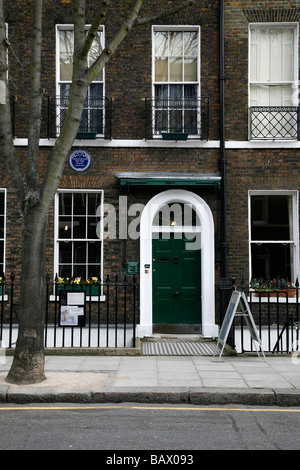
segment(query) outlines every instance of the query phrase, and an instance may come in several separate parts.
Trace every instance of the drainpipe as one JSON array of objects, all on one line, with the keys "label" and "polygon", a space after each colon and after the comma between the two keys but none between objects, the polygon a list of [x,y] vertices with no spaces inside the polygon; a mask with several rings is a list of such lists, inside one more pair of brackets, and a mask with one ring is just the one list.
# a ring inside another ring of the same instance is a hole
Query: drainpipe
[{"label": "drainpipe", "polygon": [[[225,55],[224,51],[225,39],[225,0],[220,0],[220,160],[222,184],[221,191],[221,248],[222,252],[221,257],[222,266],[221,271],[221,278],[219,284],[220,294],[220,324],[222,324],[224,319],[231,296],[233,288],[233,283],[231,278],[227,277],[227,250],[228,246],[227,239],[227,218],[226,183],[226,164],[227,166],[225,143]],[[227,343],[232,347],[234,347],[234,335],[232,327],[227,338]]]},{"label": "drainpipe", "polygon": [[221,230],[222,268],[222,279],[227,277],[227,222],[226,205],[227,207],[226,198],[226,167],[227,161],[226,161],[225,138],[225,59],[224,48],[225,38],[224,40],[225,32],[225,9],[224,0],[220,0],[220,153],[221,175],[222,180],[221,199]]}]

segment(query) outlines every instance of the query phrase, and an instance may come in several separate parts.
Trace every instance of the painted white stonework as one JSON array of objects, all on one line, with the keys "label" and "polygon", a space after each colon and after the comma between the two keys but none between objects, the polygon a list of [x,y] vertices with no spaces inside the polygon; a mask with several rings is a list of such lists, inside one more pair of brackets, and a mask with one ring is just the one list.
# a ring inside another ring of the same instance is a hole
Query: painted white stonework
[{"label": "painted white stonework", "polygon": [[151,336],[152,330],[152,235],[155,230],[153,223],[154,216],[161,207],[167,204],[178,203],[182,203],[191,205],[198,215],[200,222],[200,227],[197,227],[196,231],[201,233],[201,290],[202,294],[199,300],[202,304],[202,335],[206,337],[218,337],[218,326],[215,322],[215,282],[214,275],[215,265],[214,242],[214,223],[212,214],[210,209],[206,202],[199,196],[187,190],[167,190],[156,195],[151,199],[145,207],[141,216],[140,251],[140,323],[137,327],[137,337]]}]

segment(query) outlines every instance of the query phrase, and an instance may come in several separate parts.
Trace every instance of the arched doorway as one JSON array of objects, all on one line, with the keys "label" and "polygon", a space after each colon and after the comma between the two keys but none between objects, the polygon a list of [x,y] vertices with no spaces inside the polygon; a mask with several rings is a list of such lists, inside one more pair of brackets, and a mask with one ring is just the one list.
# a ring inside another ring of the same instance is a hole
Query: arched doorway
[{"label": "arched doorway", "polygon": [[[177,309],[175,325],[184,324],[199,325],[198,329],[205,337],[218,337],[218,328],[215,322],[214,278],[214,226],[212,214],[206,202],[196,194],[185,190],[169,190],[158,194],[151,199],[145,207],[141,217],[140,250],[140,322],[137,331],[139,337],[153,334],[153,326],[168,320],[167,324],[172,325],[172,313],[175,304]],[[168,282],[172,285],[168,287],[169,294],[158,303],[158,310],[155,302],[161,294],[159,283],[159,278],[166,278],[163,272],[172,270]],[[185,293],[182,285],[182,270],[179,266],[179,261],[184,269],[188,271],[185,280],[189,277],[192,282],[187,288]],[[173,224],[172,216],[181,214],[181,224]],[[168,208],[167,216],[164,221],[164,208]],[[165,308],[169,313],[169,317],[163,317]],[[186,214],[179,211],[179,207],[185,208]],[[184,305],[184,311],[189,313],[180,315]],[[188,299],[187,291],[193,295]],[[160,272],[157,276],[158,265]]]}]

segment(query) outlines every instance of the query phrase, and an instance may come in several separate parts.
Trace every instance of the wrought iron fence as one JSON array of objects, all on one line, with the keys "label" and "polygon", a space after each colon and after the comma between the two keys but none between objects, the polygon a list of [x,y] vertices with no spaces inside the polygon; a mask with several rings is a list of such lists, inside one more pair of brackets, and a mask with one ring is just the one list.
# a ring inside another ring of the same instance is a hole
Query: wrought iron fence
[{"label": "wrought iron fence", "polygon": [[[239,287],[235,285],[235,281],[233,278],[233,288],[239,289],[245,293],[255,323],[261,339],[264,351],[272,353],[288,353],[299,349],[300,307],[300,292],[298,278],[294,286],[283,289],[277,289],[275,285],[273,291],[270,287],[259,287],[250,285],[246,287],[243,278]],[[247,327],[242,315],[234,319],[231,335],[232,341],[238,352],[249,352],[256,351]]]},{"label": "wrought iron fence", "polygon": [[298,132],[299,108],[294,106],[255,106],[249,108],[249,122],[250,131],[249,139],[284,140],[298,140]]},{"label": "wrought iron fence", "polygon": [[[87,137],[94,138],[97,136],[105,136],[105,125],[107,112],[112,101],[102,96],[95,96],[93,97],[87,97],[85,101],[77,136],[79,138],[83,138]],[[61,131],[66,115],[69,103],[69,97],[63,95],[56,98],[56,123],[57,127],[56,134],[59,135]]]},{"label": "wrought iron fence", "polygon": [[[101,96],[95,96],[86,98],[82,112],[82,116],[77,136],[78,139],[91,139],[98,138],[111,139],[112,133],[112,99]],[[41,134],[47,138],[55,138],[60,134],[67,111],[69,100],[69,96],[44,96],[42,103],[42,117]],[[12,97],[11,101],[12,121],[12,129],[14,137],[20,125],[19,121],[22,119],[22,112],[24,112],[24,103],[20,100]]]},{"label": "wrought iron fence", "polygon": [[202,140],[208,140],[209,136],[209,98],[168,98],[158,97],[145,100],[145,136],[148,140],[154,136],[159,136],[165,139],[180,140],[184,138],[190,137]]},{"label": "wrought iron fence", "polygon": [[[136,347],[137,299],[138,284],[135,276],[125,276],[122,280],[117,276],[107,276],[106,280],[101,280],[96,283],[85,284],[69,283],[59,283],[57,276],[52,282],[47,275],[46,284],[46,302],[44,330],[44,345],[48,348],[60,348],[71,347],[83,348]],[[19,303],[20,283],[15,281],[13,273],[8,279],[4,275],[0,285],[0,340],[4,343],[6,348],[14,348],[18,331]],[[81,296],[70,300],[70,307],[68,303],[68,295],[84,293],[85,302],[81,311],[77,304]]]}]

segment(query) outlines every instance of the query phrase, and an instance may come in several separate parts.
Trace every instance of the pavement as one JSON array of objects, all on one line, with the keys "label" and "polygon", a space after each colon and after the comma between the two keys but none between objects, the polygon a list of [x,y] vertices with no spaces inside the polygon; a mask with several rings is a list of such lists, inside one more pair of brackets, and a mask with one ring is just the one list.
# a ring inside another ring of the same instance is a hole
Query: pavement
[{"label": "pavement", "polygon": [[26,385],[12,385],[4,382],[12,361],[12,357],[1,357],[0,370],[0,403],[16,403],[20,404],[37,403],[79,403],[83,404],[110,403],[156,403],[167,404],[214,405],[236,404],[255,406],[274,406],[295,407],[300,406],[300,359],[297,355],[272,355],[264,357],[255,355],[219,356],[147,356],[113,355],[46,355],[45,362],[46,380],[39,384]]}]

